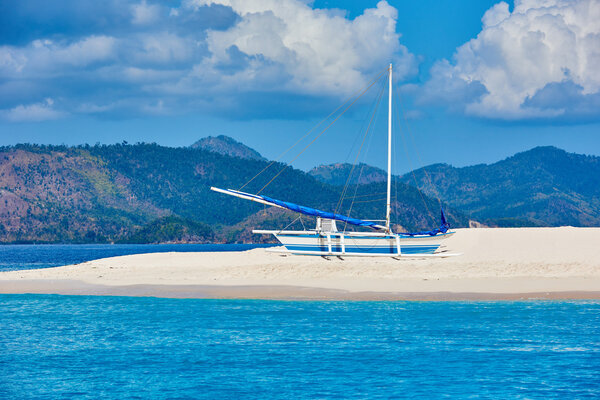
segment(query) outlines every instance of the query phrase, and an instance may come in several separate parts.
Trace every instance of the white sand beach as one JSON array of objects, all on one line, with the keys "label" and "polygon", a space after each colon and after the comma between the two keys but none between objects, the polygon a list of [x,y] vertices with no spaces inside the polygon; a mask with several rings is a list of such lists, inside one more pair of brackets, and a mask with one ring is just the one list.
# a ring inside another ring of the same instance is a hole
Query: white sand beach
[{"label": "white sand beach", "polygon": [[351,257],[325,259],[312,256],[285,256],[258,249],[242,252],[204,253],[155,253],[109,258],[61,267],[0,273],[0,293],[104,294],[170,297],[294,299],[504,299],[549,298],[600,298],[600,228],[504,228],[458,229],[455,235],[445,241],[445,250],[463,255],[449,258],[431,259],[407,259]]}]

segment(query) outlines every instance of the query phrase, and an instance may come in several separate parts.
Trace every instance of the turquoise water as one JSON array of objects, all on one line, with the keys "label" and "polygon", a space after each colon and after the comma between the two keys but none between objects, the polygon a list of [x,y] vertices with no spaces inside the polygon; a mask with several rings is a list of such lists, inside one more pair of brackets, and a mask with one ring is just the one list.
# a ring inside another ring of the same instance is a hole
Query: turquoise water
[{"label": "turquoise water", "polygon": [[159,245],[149,244],[119,244],[115,245],[105,244],[92,244],[88,245],[0,245],[0,271],[46,268],[79,263],[96,259],[134,254],[164,252],[201,252],[242,251],[260,247],[269,247],[273,245],[253,244],[163,244]]},{"label": "turquoise water", "polygon": [[311,302],[206,300],[42,295],[0,295],[0,398],[111,398],[120,399],[145,398],[168,399],[209,398],[227,399],[398,398],[566,398],[599,398],[600,392],[600,302]]}]

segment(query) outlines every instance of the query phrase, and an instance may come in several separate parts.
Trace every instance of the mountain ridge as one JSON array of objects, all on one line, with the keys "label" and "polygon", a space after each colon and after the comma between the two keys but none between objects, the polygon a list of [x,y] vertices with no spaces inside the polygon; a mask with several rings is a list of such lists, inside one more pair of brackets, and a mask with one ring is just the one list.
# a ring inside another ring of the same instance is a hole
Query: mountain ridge
[{"label": "mountain ridge", "polygon": [[[255,228],[282,227],[296,219],[297,214],[278,214],[281,224],[275,224],[276,218],[265,214],[260,205],[212,192],[209,187],[239,188],[270,164],[265,161],[239,158],[197,148],[174,148],[142,143],[132,145],[123,143],[114,145],[76,146],[17,145],[0,148],[0,217],[3,223],[0,227],[0,243],[78,243],[109,242],[178,242],[191,241],[200,242],[261,241],[273,239],[248,235],[250,223]],[[378,198],[365,197],[368,202],[345,200],[339,204],[342,188],[322,183],[306,173],[275,162],[269,170],[243,189],[255,193],[280,171],[282,175],[267,188],[270,196],[325,210],[334,210],[369,219],[380,219],[386,203]],[[434,209],[437,202],[428,198],[421,199],[414,188],[399,182],[399,199],[392,202],[396,217],[407,231],[433,227],[438,222],[428,218],[427,208]],[[385,190],[383,183],[361,186],[356,191],[360,197]],[[454,226],[463,226],[469,222],[460,212],[454,211]],[[304,224],[313,225],[314,221],[304,217]]]},{"label": "mountain ridge", "polygon": [[425,194],[434,196],[438,194],[450,204],[461,209],[477,220],[490,222],[502,226],[554,226],[563,225],[586,226],[600,226],[600,157],[570,153],[553,146],[539,146],[493,163],[457,168],[447,164],[438,164],[421,168],[401,177],[401,181],[421,188]]},{"label": "mountain ridge", "polygon": [[[364,163],[360,163],[355,167],[349,163],[336,163],[327,165],[320,165],[309,170],[308,174],[323,182],[334,185],[345,185],[346,183],[354,185],[359,184],[366,184],[376,182],[382,182],[387,180],[387,173],[381,169]],[[352,175],[348,178],[352,171]]]},{"label": "mountain ridge", "polygon": [[[191,242],[208,242],[269,241],[273,239],[250,234],[253,228],[273,229],[290,224],[293,229],[313,225],[315,221],[288,211],[266,209],[258,205],[212,192],[210,186],[239,189],[271,163],[258,159],[247,159],[198,148],[175,148],[143,143],[132,145],[123,143],[114,145],[50,146],[26,144],[0,147],[0,243]],[[435,227],[440,204],[435,198],[440,197],[454,227],[469,225],[470,219],[492,226],[600,226],[600,157],[575,154],[553,147],[544,146],[518,153],[499,162],[458,168],[447,164],[434,164],[394,178],[392,209],[397,230],[412,231]],[[382,179],[382,170],[364,164],[355,169],[355,178],[366,170],[364,182],[350,179],[356,199],[346,198],[339,202],[345,181],[342,172],[352,169],[350,164],[336,163],[331,174],[323,165],[307,173],[275,162],[267,171],[243,189],[254,194],[281,170],[281,176],[266,189],[269,196],[316,208],[368,219],[380,219],[385,210],[386,181]]]},{"label": "mountain ridge", "polygon": [[267,161],[266,158],[262,157],[257,151],[234,139],[228,136],[222,135],[210,136],[199,139],[189,147],[195,149],[200,149],[234,157],[238,157],[244,159]]},{"label": "mountain ridge", "polygon": [[[394,178],[419,189],[432,198],[440,198],[455,208],[464,212],[473,219],[494,226],[554,226],[563,225],[586,226],[600,226],[600,157],[571,153],[553,146],[538,146],[493,163],[459,167],[444,163],[438,163],[426,166]],[[349,163],[315,167],[309,173],[325,183],[336,184],[339,176],[347,175],[352,167]],[[385,171],[366,165],[360,167],[375,172],[380,180]],[[356,184],[358,167],[349,183]]]}]

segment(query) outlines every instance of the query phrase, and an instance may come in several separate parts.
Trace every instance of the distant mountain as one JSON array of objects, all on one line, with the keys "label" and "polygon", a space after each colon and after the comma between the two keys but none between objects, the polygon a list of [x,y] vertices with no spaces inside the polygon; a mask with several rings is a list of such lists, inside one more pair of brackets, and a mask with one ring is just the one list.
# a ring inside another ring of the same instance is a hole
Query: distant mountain
[{"label": "distant mountain", "polygon": [[[266,209],[261,205],[209,191],[211,186],[239,189],[268,165],[267,161],[234,157],[198,148],[172,148],[151,144],[79,146],[56,146],[20,145],[0,148],[0,243],[31,242],[38,243],[147,242],[227,242],[273,240],[250,233],[251,228],[282,228],[289,223],[314,225],[314,221],[307,217],[297,220],[298,214]],[[342,187],[320,182],[306,173],[292,168],[288,168],[262,192],[274,197],[325,210],[335,211],[369,219],[380,219],[384,214],[385,202],[381,193],[386,191],[384,182],[354,187],[339,204]],[[437,201],[419,195],[417,190],[399,181],[394,187],[393,218],[409,231],[437,226]],[[277,163],[242,189],[255,194],[285,165]],[[453,226],[463,226],[469,222],[460,212],[449,209]]]},{"label": "distant mountain", "polygon": [[238,157],[243,159],[260,160],[266,161],[257,151],[237,141],[230,137],[221,135],[215,137],[211,136],[206,137],[199,140],[190,146],[191,148],[204,150],[234,157]]},{"label": "distant mountain", "polygon": [[360,184],[365,184],[383,182],[387,180],[387,173],[379,168],[362,163],[354,166],[348,163],[338,163],[327,165],[321,165],[310,170],[309,174],[322,182],[333,185],[345,185],[347,181],[350,185]]},{"label": "distant mountain", "polygon": [[[253,193],[260,191],[285,165],[277,163],[259,175],[270,163],[261,159],[246,159],[197,148],[172,148],[151,144],[78,146],[78,147],[26,145],[0,147],[0,243],[62,243],[127,242],[131,243],[264,241],[273,239],[251,234],[252,228],[312,227],[313,219],[282,210],[270,208],[210,191],[211,186],[239,189]],[[421,230],[438,225],[439,202],[433,199],[439,196],[443,200],[453,227],[466,226],[470,218],[492,226],[600,226],[600,158],[569,153],[553,147],[538,147],[493,164],[458,168],[445,164],[432,165],[393,180],[392,220],[403,230]],[[262,193],[299,204],[367,219],[380,219],[384,215],[386,184],[382,170],[363,165],[355,169],[342,202],[344,175],[352,169],[346,164],[315,168],[310,174],[288,167]]]},{"label": "distant mountain", "polygon": [[436,164],[415,171],[416,183],[411,173],[401,177],[403,182],[420,187],[427,194],[434,197],[438,194],[452,206],[463,211],[476,220],[500,226],[558,226],[562,225],[585,226],[600,226],[600,157],[575,154],[553,147],[537,147],[492,164],[484,164],[460,168],[456,168],[446,164]]}]

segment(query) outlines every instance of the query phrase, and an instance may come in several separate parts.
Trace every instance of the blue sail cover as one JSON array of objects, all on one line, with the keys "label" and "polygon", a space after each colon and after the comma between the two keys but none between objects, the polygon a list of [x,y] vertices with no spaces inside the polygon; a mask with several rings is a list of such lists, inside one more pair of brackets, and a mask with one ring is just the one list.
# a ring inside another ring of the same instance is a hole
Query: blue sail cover
[{"label": "blue sail cover", "polygon": [[260,195],[259,197],[269,202],[279,206],[302,214],[341,221],[354,225],[368,227],[375,229],[381,229],[382,226],[374,222],[349,217],[334,213],[326,212],[316,209],[288,202],[282,201],[268,197],[269,196]]},{"label": "blue sail cover", "polygon": [[434,236],[440,233],[445,233],[449,230],[450,226],[448,222],[445,214],[443,208],[441,208],[441,214],[440,218],[441,222],[440,223],[440,227],[429,231],[425,231],[412,233],[401,233],[401,235],[412,236],[425,235]]},{"label": "blue sail cover", "polygon": [[[323,211],[309,207],[298,205],[294,203],[274,199],[264,195],[257,195],[230,189],[222,189],[211,187],[211,190],[258,202],[269,205],[273,205],[306,215],[336,220],[348,223],[352,225],[367,227],[377,230],[384,230],[387,228],[375,222],[363,220],[342,215]],[[439,228],[429,231],[409,233],[400,233],[400,235],[409,236],[421,236],[425,235],[434,236],[440,233],[446,233],[450,227],[445,215],[443,208],[441,210],[441,222]]]}]

